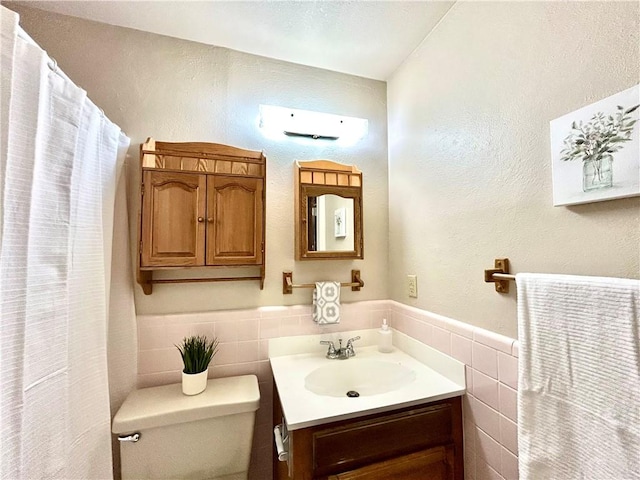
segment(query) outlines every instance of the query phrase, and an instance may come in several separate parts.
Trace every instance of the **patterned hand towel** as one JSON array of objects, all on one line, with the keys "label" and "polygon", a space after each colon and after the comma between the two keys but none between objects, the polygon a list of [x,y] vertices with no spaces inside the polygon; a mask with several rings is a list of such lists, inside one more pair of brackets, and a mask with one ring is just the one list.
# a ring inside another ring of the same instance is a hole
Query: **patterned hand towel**
[{"label": "patterned hand towel", "polygon": [[316,282],[316,286],[313,292],[313,320],[320,325],[327,324],[336,324],[340,322],[340,282]]}]

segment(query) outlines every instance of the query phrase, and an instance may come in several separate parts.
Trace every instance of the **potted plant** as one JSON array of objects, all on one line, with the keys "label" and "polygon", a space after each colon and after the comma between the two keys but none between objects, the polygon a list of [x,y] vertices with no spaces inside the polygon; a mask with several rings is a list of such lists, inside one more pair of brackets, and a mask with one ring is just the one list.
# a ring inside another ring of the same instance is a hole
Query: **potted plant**
[{"label": "potted plant", "polygon": [[195,395],[200,393],[205,390],[207,383],[208,366],[217,352],[219,342],[214,336],[213,340],[208,340],[206,336],[190,336],[184,338],[180,345],[176,345],[181,355],[183,361],[184,367],[182,374],[182,392],[186,395]]}]

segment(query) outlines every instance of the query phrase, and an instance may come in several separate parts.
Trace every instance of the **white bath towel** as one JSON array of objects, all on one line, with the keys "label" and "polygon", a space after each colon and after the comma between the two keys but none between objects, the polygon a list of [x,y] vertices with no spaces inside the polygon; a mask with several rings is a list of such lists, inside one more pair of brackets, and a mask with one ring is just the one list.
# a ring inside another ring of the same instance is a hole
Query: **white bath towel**
[{"label": "white bath towel", "polygon": [[316,282],[316,286],[313,292],[313,321],[319,324],[336,324],[340,322],[340,282]]},{"label": "white bath towel", "polygon": [[518,406],[519,454],[520,480],[558,479],[605,480],[640,479],[640,281],[627,279],[530,274],[518,274],[517,279],[519,336],[520,341]]}]

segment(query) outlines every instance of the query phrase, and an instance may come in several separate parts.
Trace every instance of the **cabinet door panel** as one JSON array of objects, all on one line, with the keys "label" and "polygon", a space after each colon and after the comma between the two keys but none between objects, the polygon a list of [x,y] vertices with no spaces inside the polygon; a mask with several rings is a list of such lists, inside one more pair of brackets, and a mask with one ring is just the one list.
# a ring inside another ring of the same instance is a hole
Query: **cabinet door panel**
[{"label": "cabinet door panel", "polygon": [[451,480],[453,471],[452,464],[453,451],[452,447],[438,447],[367,466],[353,471],[330,476],[328,480]]},{"label": "cabinet door panel", "polygon": [[[314,432],[313,437],[314,472],[320,475],[347,470],[363,464],[372,463],[390,457],[440,444],[446,444],[452,442],[452,408],[449,402],[437,405],[419,408],[412,410],[337,427],[332,427]],[[389,442],[390,437],[395,440]]]},{"label": "cabinet door panel", "polygon": [[204,245],[205,225],[204,220],[206,201],[206,179],[203,175],[168,172],[144,171],[144,188],[142,218],[142,247],[141,266],[191,266],[204,265]]},{"label": "cabinet door panel", "polygon": [[246,178],[214,175],[208,177],[207,210],[207,265],[249,265],[262,263],[263,215],[263,179]]}]

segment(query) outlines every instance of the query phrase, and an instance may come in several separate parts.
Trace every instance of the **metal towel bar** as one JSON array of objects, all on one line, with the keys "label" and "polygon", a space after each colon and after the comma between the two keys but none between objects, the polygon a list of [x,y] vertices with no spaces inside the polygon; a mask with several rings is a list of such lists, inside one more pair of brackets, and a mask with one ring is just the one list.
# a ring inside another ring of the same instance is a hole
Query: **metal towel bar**
[{"label": "metal towel bar", "polygon": [[[293,288],[315,288],[315,283],[305,284],[293,284],[292,275],[292,271],[283,271],[283,294],[292,294]],[[351,282],[340,283],[341,287],[351,287],[351,291],[360,291],[361,288],[364,287],[364,283],[360,277],[360,270],[351,270]]]}]

